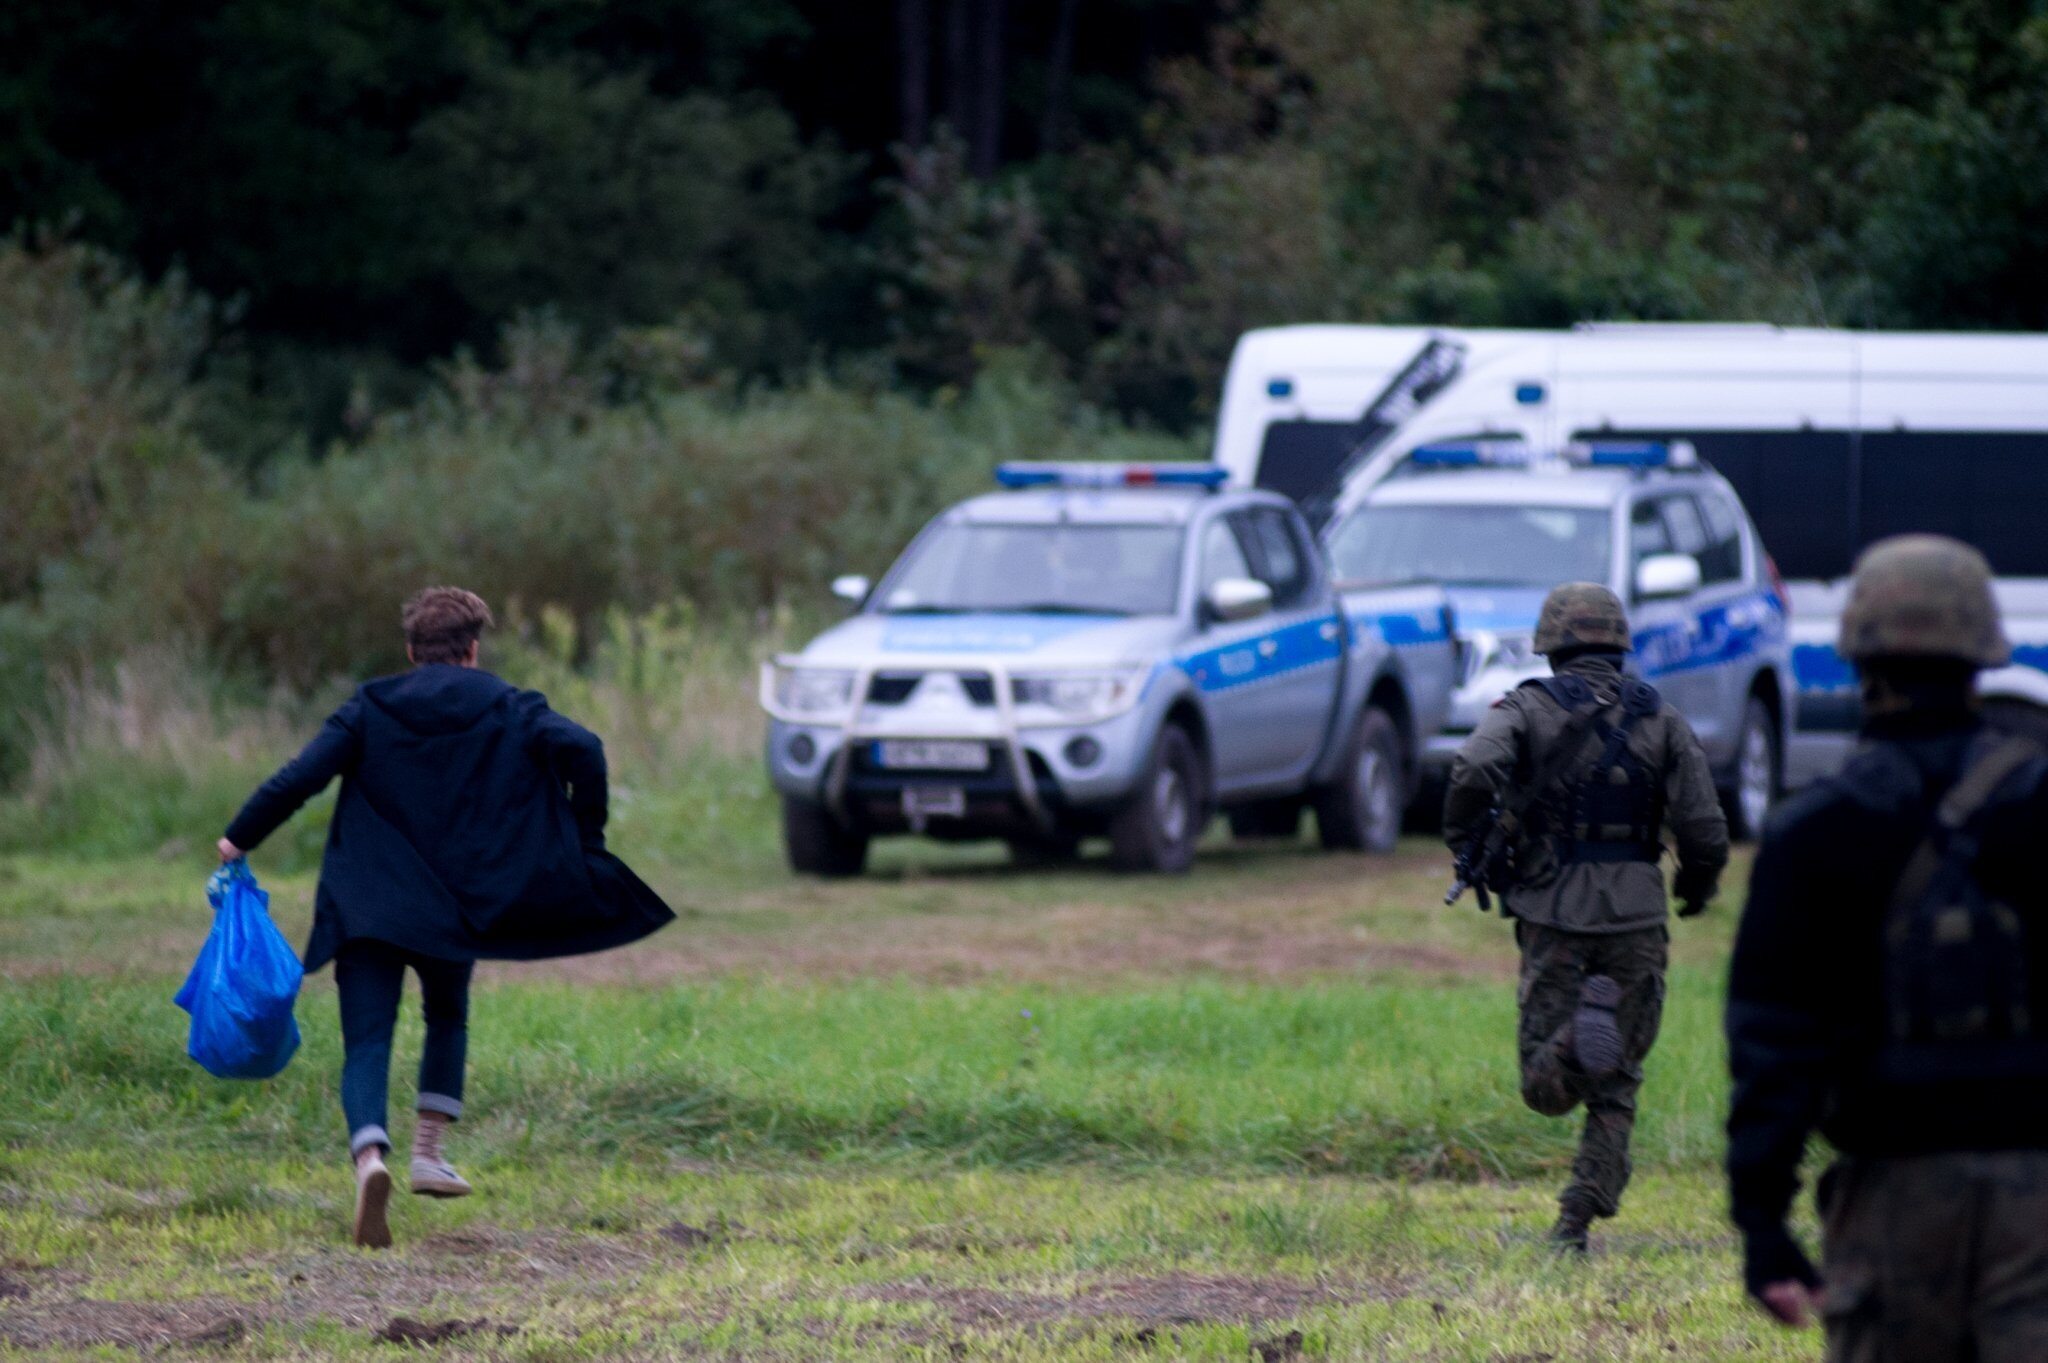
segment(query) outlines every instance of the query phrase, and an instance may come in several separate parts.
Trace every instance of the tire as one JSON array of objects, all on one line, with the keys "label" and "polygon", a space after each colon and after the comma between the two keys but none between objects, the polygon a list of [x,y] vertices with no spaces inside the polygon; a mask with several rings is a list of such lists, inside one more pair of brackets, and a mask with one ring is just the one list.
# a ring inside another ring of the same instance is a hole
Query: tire
[{"label": "tire", "polygon": [[1358,723],[1337,780],[1318,792],[1314,805],[1321,844],[1328,850],[1353,850],[1381,854],[1391,852],[1399,842],[1405,803],[1405,783],[1400,739],[1390,715],[1375,706],[1366,710]]},{"label": "tire", "polygon": [[1205,822],[1202,772],[1195,746],[1184,729],[1170,724],[1161,733],[1135,793],[1111,816],[1111,864],[1120,870],[1164,874],[1184,874],[1193,864],[1195,848]]},{"label": "tire", "polygon": [[857,877],[864,870],[869,844],[867,834],[845,829],[823,806],[786,797],[783,801],[783,828],[786,853],[791,867],[796,873],[829,878]]},{"label": "tire", "polygon": [[1776,721],[1762,699],[1752,695],[1746,703],[1734,763],[1720,795],[1732,838],[1748,841],[1760,837],[1765,816],[1781,787],[1783,767],[1782,744]]},{"label": "tire", "polygon": [[1077,835],[1061,832],[1048,835],[1010,838],[1006,840],[1012,862],[1021,868],[1048,868],[1070,865],[1079,859],[1081,852],[1081,839]]},{"label": "tire", "polygon": [[1230,810],[1227,817],[1233,838],[1243,841],[1276,840],[1293,840],[1299,836],[1302,806],[1299,800],[1264,800]]}]

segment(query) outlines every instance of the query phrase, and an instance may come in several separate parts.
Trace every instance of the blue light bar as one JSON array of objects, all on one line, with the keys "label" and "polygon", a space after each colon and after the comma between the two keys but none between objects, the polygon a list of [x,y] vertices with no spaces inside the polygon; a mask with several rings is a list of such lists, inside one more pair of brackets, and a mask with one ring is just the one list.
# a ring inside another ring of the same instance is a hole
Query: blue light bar
[{"label": "blue light bar", "polygon": [[1574,443],[1565,450],[1566,457],[1595,467],[1618,467],[1644,469],[1665,467],[1682,468],[1696,467],[1699,461],[1691,442],[1682,440],[1590,440]]},{"label": "blue light bar", "polygon": [[1408,459],[1415,464],[1439,467],[1474,467],[1488,465],[1523,465],[1530,462],[1530,452],[1520,440],[1505,440],[1436,443],[1419,446],[1409,453]]},{"label": "blue light bar", "polygon": [[995,477],[1000,486],[1011,489],[1042,487],[1093,488],[1194,487],[1214,492],[1228,480],[1229,471],[1217,465],[1191,462],[1138,464],[1096,463],[1011,462],[998,466]]},{"label": "blue light bar", "polygon": [[1269,397],[1275,399],[1284,399],[1292,396],[1294,389],[1293,381],[1289,378],[1277,376],[1269,379],[1266,388]]}]

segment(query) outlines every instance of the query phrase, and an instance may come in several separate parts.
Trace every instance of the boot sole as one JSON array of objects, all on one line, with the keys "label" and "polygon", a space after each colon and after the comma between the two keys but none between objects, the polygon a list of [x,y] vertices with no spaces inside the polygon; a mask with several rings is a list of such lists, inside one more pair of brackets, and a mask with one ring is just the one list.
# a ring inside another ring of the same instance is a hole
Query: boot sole
[{"label": "boot sole", "polygon": [[1580,1068],[1590,1076],[1604,1077],[1620,1069],[1624,1058],[1624,1047],[1615,1012],[1620,1000],[1620,988],[1610,977],[1596,975],[1588,978],[1582,986],[1580,1005],[1573,1022],[1573,1051]]},{"label": "boot sole", "polygon": [[377,1169],[360,1182],[356,1199],[353,1232],[354,1243],[361,1247],[381,1249],[390,1247],[393,1243],[386,1215],[392,1184],[388,1169]]},{"label": "boot sole", "polygon": [[454,1199],[470,1195],[474,1189],[467,1185],[454,1185],[442,1183],[431,1183],[415,1181],[411,1185],[410,1190],[413,1195],[442,1199]]}]

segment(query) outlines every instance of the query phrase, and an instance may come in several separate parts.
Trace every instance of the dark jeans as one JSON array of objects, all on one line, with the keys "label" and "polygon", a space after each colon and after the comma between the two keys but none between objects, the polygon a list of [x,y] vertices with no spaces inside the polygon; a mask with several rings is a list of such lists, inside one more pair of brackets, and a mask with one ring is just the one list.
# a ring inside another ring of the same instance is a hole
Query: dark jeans
[{"label": "dark jeans", "polygon": [[425,1036],[418,1081],[417,1110],[461,1117],[467,1035],[468,995],[474,963],[430,959],[372,939],[347,942],[336,956],[335,966],[345,1052],[341,1089],[352,1154],[372,1144],[390,1149],[386,1120],[392,1038],[399,1011],[405,970],[410,966],[420,979]]}]

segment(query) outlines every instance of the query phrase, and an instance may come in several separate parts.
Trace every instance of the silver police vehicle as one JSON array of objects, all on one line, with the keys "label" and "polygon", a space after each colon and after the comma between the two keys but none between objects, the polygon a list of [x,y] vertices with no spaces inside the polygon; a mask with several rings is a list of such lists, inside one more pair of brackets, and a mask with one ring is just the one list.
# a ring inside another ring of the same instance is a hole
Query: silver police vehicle
[{"label": "silver police vehicle", "polygon": [[946,839],[1005,838],[1021,858],[1070,857],[1084,836],[1107,836],[1120,867],[1182,872],[1212,811],[1223,810],[1240,836],[1291,836],[1309,808],[1326,846],[1386,851],[1395,843],[1427,738],[1441,732],[1455,664],[1444,594],[1431,584],[1339,592],[1297,507],[1275,493],[1225,488],[1226,472],[1209,465],[1009,464],[998,471],[1004,490],[964,502],[934,519],[878,584],[841,578],[834,590],[860,604],[850,619],[764,669],[760,698],[770,717],[767,766],[783,802],[787,853],[795,870],[831,876],[860,872],[872,837],[908,833]]},{"label": "silver police vehicle", "polygon": [[1569,579],[1606,583],[1628,604],[1636,644],[1629,667],[1657,687],[1694,727],[1714,768],[1734,830],[1754,837],[1783,779],[1792,692],[1786,596],[1748,515],[1725,479],[1701,464],[1685,442],[1593,442],[1541,454],[1514,440],[1423,445],[1326,530],[1325,544],[1340,579],[1430,578],[1445,584],[1461,651],[1461,668],[1445,724],[1424,741],[1425,784],[1436,785],[1487,707],[1520,682],[1548,671],[1530,647],[1540,604],[1550,588]]}]

